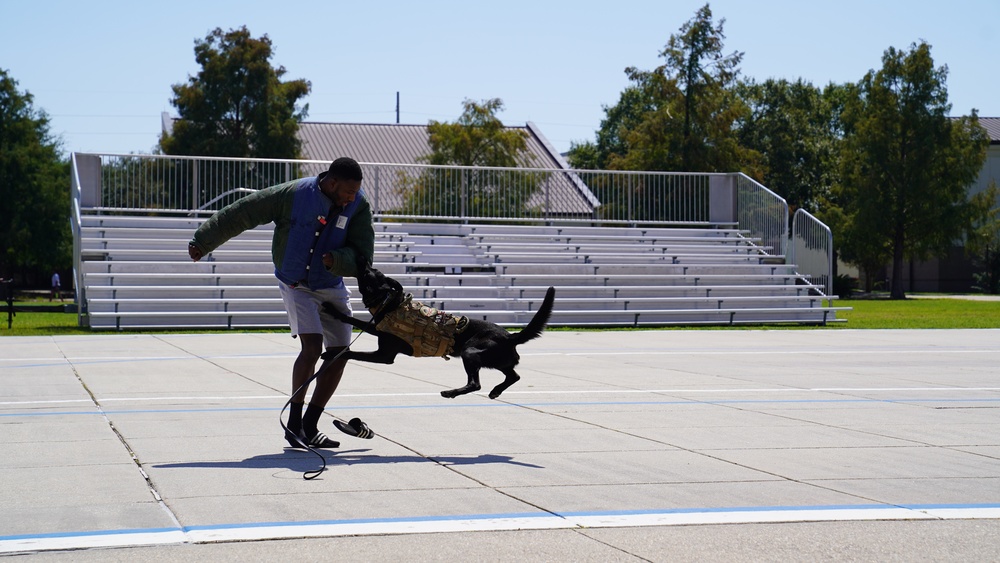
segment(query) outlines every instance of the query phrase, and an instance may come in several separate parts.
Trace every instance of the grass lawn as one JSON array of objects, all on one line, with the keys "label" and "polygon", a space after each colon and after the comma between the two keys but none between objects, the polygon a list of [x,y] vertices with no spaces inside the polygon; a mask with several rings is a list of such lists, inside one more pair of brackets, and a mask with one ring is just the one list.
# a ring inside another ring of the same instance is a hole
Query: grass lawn
[{"label": "grass lawn", "polygon": [[[903,329],[1000,328],[1000,301],[978,301],[959,299],[932,299],[923,298],[894,301],[885,299],[856,299],[836,300],[835,305],[853,307],[851,311],[838,312],[838,317],[847,321],[823,327],[789,325],[767,325],[766,328],[838,330],[843,329]],[[77,315],[73,313],[51,312],[18,312],[13,321],[12,328],[8,329],[5,304],[0,301],[0,336],[36,336],[90,334],[113,334],[115,331],[95,331],[77,326]],[[14,306],[49,304],[40,301],[27,303],[16,302]],[[760,327],[724,327],[728,330],[735,330]],[[171,332],[221,332],[199,330]]]},{"label": "grass lawn", "polygon": [[850,306],[854,310],[838,313],[838,318],[846,319],[846,323],[838,324],[837,328],[874,329],[899,329],[1000,328],[1000,301],[981,301],[945,298],[922,298],[901,300],[873,299],[856,299],[838,300],[834,303],[839,306]]}]

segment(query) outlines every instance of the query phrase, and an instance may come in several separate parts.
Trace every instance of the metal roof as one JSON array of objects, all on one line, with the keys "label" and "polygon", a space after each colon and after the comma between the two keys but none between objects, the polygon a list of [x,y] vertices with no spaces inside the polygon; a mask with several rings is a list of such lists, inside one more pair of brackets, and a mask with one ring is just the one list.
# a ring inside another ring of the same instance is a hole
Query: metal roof
[{"label": "metal roof", "polygon": [[[381,164],[400,165],[424,164],[419,158],[430,153],[428,125],[303,122],[299,126],[298,136],[303,141],[303,158],[308,160],[331,161],[342,156],[354,158],[365,168]],[[567,170],[552,175],[548,203],[555,214],[590,215],[601,203],[532,122],[522,127],[505,127],[510,130],[522,130],[527,132],[527,158],[520,163],[520,167],[529,168]],[[163,132],[170,134],[177,118],[171,118],[167,112],[161,114]],[[302,172],[314,175],[323,171],[324,167],[319,165],[305,165]],[[539,206],[545,198],[537,194],[528,203]],[[366,186],[371,191],[375,186]]]},{"label": "metal roof", "polygon": [[[303,157],[312,160],[332,160],[341,156],[349,156],[360,162],[396,164],[418,164],[418,158],[430,153],[427,125],[334,123],[303,122],[299,126],[299,136],[303,143]],[[527,132],[527,151],[530,157],[522,166],[536,168],[569,168],[560,155],[554,151],[539,130],[530,123],[523,127],[507,127],[508,130],[521,130]]]},{"label": "metal roof", "polygon": [[980,125],[985,128],[990,138],[991,144],[1000,144],[1000,117],[979,117],[978,120]]},{"label": "metal roof", "polygon": [[[363,164],[397,164],[401,165],[426,164],[418,158],[430,154],[429,135],[426,125],[334,123],[302,122],[299,126],[299,136],[303,143],[303,157],[308,160],[331,161],[342,156],[348,156]],[[555,214],[590,214],[600,203],[574,172],[569,171],[569,166],[534,124],[529,122],[524,127],[507,127],[508,130],[522,130],[527,132],[527,158],[520,163],[520,167],[564,170],[568,171],[553,176],[549,201]],[[539,205],[544,198],[537,194],[528,202],[533,205]],[[367,186],[368,191],[375,188]]]},{"label": "metal roof", "polygon": [[310,160],[333,160],[342,156],[349,156],[360,162],[399,164],[413,164],[419,162],[417,159],[429,153],[426,126],[414,125],[401,125],[303,122],[299,124],[299,136],[303,144],[303,156]]}]

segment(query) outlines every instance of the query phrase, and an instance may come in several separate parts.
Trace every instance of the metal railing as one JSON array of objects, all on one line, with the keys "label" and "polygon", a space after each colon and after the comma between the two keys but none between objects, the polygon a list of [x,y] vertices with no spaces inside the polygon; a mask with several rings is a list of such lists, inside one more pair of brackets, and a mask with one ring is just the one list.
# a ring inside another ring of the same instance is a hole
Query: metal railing
[{"label": "metal railing", "polygon": [[771,249],[768,253],[778,256],[785,256],[787,252],[788,228],[788,206],[786,201],[772,191],[740,172],[736,177],[736,215],[739,228],[762,240],[762,245]]},{"label": "metal railing", "polygon": [[[613,225],[704,225],[738,222],[735,215],[718,220],[711,211],[715,202],[710,187],[721,180],[736,184],[729,189],[739,191],[741,204],[755,206],[751,212],[740,215],[738,223],[753,228],[781,220],[776,216],[761,222],[764,213],[780,214],[785,201],[743,175],[729,174],[609,171],[523,168],[500,168],[362,163],[365,176],[364,188],[377,218],[409,220],[476,220],[528,222],[571,221]],[[85,208],[97,212],[211,213],[242,197],[245,192],[320,173],[329,165],[324,161],[102,154],[81,156],[91,159],[100,172],[83,185]],[[767,196],[780,202],[764,204]]]},{"label": "metal railing", "polygon": [[789,263],[796,265],[796,270],[798,274],[809,276],[815,285],[825,288],[825,296],[832,296],[833,248],[832,233],[828,226],[821,222],[811,214],[803,209],[797,209],[792,220],[791,240],[789,247]]},{"label": "metal railing", "polygon": [[[783,198],[741,173],[687,173],[521,168],[500,168],[362,163],[365,178],[363,188],[371,203],[376,220],[544,223],[579,223],[614,226],[690,226],[739,228],[749,237],[761,240],[761,252],[784,258],[788,242],[788,206]],[[195,157],[155,155],[76,153],[72,154],[75,262],[79,264],[79,213],[139,213],[209,215],[252,191],[322,172],[328,167],[328,161]]]},{"label": "metal railing", "polygon": [[82,253],[81,227],[82,223],[81,214],[81,185],[76,152],[71,157],[71,214],[70,223],[73,240],[73,272],[74,298],[77,305],[78,325],[82,326],[85,312],[86,297],[85,293],[84,274],[81,267]]}]

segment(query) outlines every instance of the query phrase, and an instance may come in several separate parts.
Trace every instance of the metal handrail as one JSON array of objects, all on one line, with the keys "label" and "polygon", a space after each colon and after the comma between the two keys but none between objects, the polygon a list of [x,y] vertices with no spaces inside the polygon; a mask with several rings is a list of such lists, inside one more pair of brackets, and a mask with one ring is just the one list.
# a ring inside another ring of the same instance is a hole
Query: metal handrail
[{"label": "metal handrail", "polygon": [[788,225],[788,204],[784,198],[742,173],[738,173],[736,180],[737,200],[737,213],[739,228],[748,231],[754,236],[762,239],[762,245],[771,247],[777,255],[787,255]]},{"label": "metal handrail", "polygon": [[211,205],[223,199],[227,196],[237,193],[252,193],[258,190],[240,187],[242,188],[236,188],[223,193],[209,201],[201,205],[196,211],[204,211],[208,209]]},{"label": "metal handrail", "polygon": [[73,240],[73,264],[74,300],[76,305],[78,320],[78,326],[83,326],[86,312],[86,303],[85,286],[81,267],[82,255],[82,243],[81,236],[82,230],[81,207],[81,186],[75,152],[71,157],[71,203],[72,207],[70,221]]},{"label": "metal handrail", "polygon": [[792,222],[792,233],[789,245],[789,262],[796,265],[796,273],[808,276],[814,280],[814,284],[825,288],[825,296],[832,296],[833,274],[833,246],[832,233],[828,226],[823,223],[807,211],[800,208],[795,212]]}]

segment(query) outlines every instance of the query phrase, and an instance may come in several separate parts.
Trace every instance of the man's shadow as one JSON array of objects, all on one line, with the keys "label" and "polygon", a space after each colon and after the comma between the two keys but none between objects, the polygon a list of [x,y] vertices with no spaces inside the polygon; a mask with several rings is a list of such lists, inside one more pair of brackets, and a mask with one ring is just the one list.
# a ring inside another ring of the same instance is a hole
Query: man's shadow
[{"label": "man's shadow", "polygon": [[[541,469],[542,466],[516,461],[510,456],[490,454],[482,454],[475,456],[428,456],[410,455],[386,456],[366,455],[368,449],[334,451],[314,450],[314,452],[321,453],[330,466],[345,465],[414,463],[430,463],[446,466],[458,466],[488,464],[507,464],[522,467]],[[285,448],[281,454],[264,454],[237,461],[216,461],[168,463],[152,465],[156,468],[223,468],[246,469],[285,469],[298,472],[306,472],[314,469],[317,462],[316,454],[301,449]]]}]

